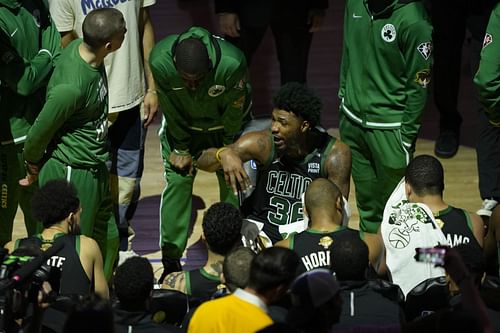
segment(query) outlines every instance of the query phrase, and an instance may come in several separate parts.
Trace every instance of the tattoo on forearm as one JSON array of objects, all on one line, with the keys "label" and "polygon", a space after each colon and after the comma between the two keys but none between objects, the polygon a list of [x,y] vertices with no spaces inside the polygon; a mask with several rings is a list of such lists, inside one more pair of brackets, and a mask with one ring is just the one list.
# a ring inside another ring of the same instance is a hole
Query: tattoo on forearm
[{"label": "tattoo on forearm", "polygon": [[170,288],[173,289],[175,288],[177,280],[180,274],[178,274],[183,272],[175,272],[177,273],[172,273],[168,275],[165,279],[163,283]]}]

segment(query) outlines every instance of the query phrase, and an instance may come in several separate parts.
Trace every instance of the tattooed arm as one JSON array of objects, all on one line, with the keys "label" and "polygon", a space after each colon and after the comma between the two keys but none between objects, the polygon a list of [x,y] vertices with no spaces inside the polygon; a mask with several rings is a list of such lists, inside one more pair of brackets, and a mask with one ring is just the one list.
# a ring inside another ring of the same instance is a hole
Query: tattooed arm
[{"label": "tattooed arm", "polygon": [[166,276],[162,285],[162,289],[175,290],[185,293],[187,293],[186,286],[185,271],[180,271],[182,272],[173,272]]},{"label": "tattooed arm", "polygon": [[242,136],[234,143],[228,146],[219,148],[211,148],[204,151],[197,161],[198,168],[206,171],[213,172],[221,168],[223,169],[227,183],[231,185],[236,194],[238,190],[238,185],[242,190],[246,190],[251,184],[250,180],[243,167],[243,162],[250,160],[255,160],[257,164],[265,164],[272,154],[273,146],[273,141],[268,129],[262,131],[250,132]]}]

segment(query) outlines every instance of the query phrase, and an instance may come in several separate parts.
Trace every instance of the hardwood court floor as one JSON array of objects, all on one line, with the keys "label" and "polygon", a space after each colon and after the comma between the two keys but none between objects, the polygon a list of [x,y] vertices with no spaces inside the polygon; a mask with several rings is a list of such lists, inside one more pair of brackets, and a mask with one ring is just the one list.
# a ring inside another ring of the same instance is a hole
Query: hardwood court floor
[{"label": "hardwood court floor", "polygon": [[[159,260],[161,256],[158,245],[159,207],[160,197],[164,186],[163,173],[163,167],[160,155],[160,147],[157,132],[159,126],[157,122],[150,127],[146,142],[145,165],[140,203],[132,225],[137,234],[133,242],[133,247],[135,251],[150,258],[154,267],[158,269],[157,275],[161,272]],[[445,171],[445,200],[453,205],[473,211],[477,210],[480,204],[475,150],[471,148],[462,146],[457,155],[452,159],[442,161]],[[205,210],[218,200],[218,187],[215,175],[200,171],[194,184],[193,199],[193,213],[194,227],[188,243],[188,267],[202,266],[204,259],[204,252],[203,247],[199,241],[201,232],[201,219]],[[355,205],[354,186],[351,181],[351,187],[349,202],[352,214],[350,225],[354,228],[358,228],[358,215]],[[425,154],[433,154],[434,141],[418,139],[416,155]],[[13,238],[24,237],[25,231],[22,219],[22,213],[18,212],[15,222]],[[331,128],[331,133],[338,137],[338,131]]]}]

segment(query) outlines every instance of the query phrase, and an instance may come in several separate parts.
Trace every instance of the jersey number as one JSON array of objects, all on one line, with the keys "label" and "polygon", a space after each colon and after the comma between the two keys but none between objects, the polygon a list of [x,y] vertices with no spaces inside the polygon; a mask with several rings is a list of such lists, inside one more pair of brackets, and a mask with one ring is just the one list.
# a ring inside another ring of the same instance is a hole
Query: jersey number
[{"label": "jersey number", "polygon": [[268,221],[276,225],[283,225],[288,224],[299,221],[303,216],[303,210],[301,201],[296,201],[292,203],[287,199],[281,197],[273,196],[270,200],[270,206],[274,208],[274,211],[268,212]]}]

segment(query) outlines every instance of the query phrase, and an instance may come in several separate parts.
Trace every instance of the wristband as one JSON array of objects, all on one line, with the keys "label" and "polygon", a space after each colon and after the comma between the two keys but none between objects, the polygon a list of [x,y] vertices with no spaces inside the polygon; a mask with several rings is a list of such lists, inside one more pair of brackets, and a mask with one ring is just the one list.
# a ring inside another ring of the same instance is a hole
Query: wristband
[{"label": "wristband", "polygon": [[183,156],[188,156],[190,155],[189,150],[185,149],[187,150],[182,150],[174,149],[173,151],[176,155]]},{"label": "wristband", "polygon": [[220,148],[216,151],[215,157],[216,159],[219,163],[221,162],[220,153],[229,148],[227,147],[222,147]]}]

